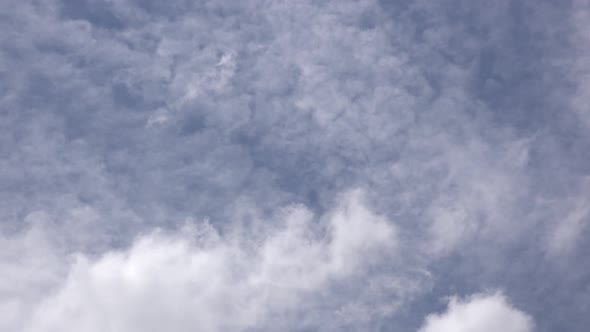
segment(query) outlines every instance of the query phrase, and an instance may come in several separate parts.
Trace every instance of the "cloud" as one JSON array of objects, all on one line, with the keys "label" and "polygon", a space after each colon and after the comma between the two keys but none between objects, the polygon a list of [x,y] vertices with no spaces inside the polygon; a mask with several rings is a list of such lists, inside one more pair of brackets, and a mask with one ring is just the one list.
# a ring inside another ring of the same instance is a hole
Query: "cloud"
[{"label": "cloud", "polygon": [[575,91],[571,99],[571,107],[577,114],[586,127],[590,126],[590,114],[585,106],[590,98],[589,92],[590,86],[590,78],[588,71],[590,64],[585,54],[590,50],[590,38],[587,36],[590,29],[590,11],[588,1],[574,1],[571,18],[573,27],[571,35],[569,37],[575,46],[575,52],[572,56],[573,58],[569,70],[572,82],[576,87]]},{"label": "cloud", "polygon": [[439,314],[432,314],[427,317],[423,325],[418,331],[421,332],[493,332],[497,331],[516,332],[532,332],[534,327],[532,318],[528,315],[510,305],[507,301],[506,297],[501,293],[496,292],[491,294],[477,294],[465,299],[454,297],[450,298],[446,312]]},{"label": "cloud", "polygon": [[233,228],[223,235],[209,223],[189,223],[180,231],[157,230],[141,236],[128,249],[110,250],[96,257],[78,253],[63,281],[54,284],[55,289],[35,304],[31,317],[24,316],[21,330],[35,332],[62,331],[162,331],[172,329],[176,331],[240,331],[254,328],[295,330],[302,328],[336,329],[343,326],[369,327],[373,319],[392,315],[399,301],[412,295],[411,282],[404,280],[405,272],[383,269],[383,263],[396,259],[398,237],[395,225],[366,208],[360,190],[343,194],[334,210],[318,218],[303,206],[297,205],[285,208],[272,222],[277,223],[272,227]]},{"label": "cloud", "polygon": [[[34,313],[39,321],[75,319],[59,312],[43,314],[37,305],[42,298],[65,311],[70,298],[88,313],[92,303],[75,294],[94,287],[98,267],[113,266],[112,278],[127,267],[138,264],[131,252],[168,253],[176,243],[183,249],[165,259],[151,282],[166,268],[177,270],[170,257],[195,257],[206,254],[221,260],[210,269],[238,271],[244,276],[260,275],[232,261],[230,252],[240,252],[246,262],[274,277],[286,271],[281,282],[298,291],[274,292],[292,306],[277,304],[278,312],[262,314],[251,323],[288,331],[287,323],[337,329],[416,330],[422,317],[435,310],[438,297],[501,288],[532,315],[541,330],[581,330],[590,323],[583,310],[588,306],[590,271],[584,268],[590,249],[587,208],[590,140],[588,128],[588,2],[522,1],[499,0],[490,5],[462,0],[418,1],[343,0],[297,1],[231,1],[48,0],[0,2],[0,42],[0,253],[8,276],[0,291],[0,311],[25,323]],[[208,219],[213,229],[210,248],[177,231],[185,219]],[[363,199],[339,196],[353,188],[363,188]],[[161,292],[184,290],[184,282],[177,281]],[[227,277],[223,285],[243,289]],[[303,266],[312,270],[310,274],[294,273]],[[369,230],[358,220],[374,220]],[[276,263],[261,264],[259,256]],[[282,262],[271,254],[291,258]],[[315,310],[300,311],[304,303]],[[387,236],[396,240],[385,246]]]},{"label": "cloud", "polygon": [[[545,203],[550,206],[558,205],[555,217],[558,221],[554,224],[553,228],[549,230],[547,238],[546,249],[548,254],[554,258],[558,258],[571,253],[575,248],[579,241],[583,236],[586,228],[590,222],[590,206],[586,194],[580,194],[573,197],[566,197],[556,202],[552,201]],[[586,186],[584,186],[584,192],[587,192]]]}]

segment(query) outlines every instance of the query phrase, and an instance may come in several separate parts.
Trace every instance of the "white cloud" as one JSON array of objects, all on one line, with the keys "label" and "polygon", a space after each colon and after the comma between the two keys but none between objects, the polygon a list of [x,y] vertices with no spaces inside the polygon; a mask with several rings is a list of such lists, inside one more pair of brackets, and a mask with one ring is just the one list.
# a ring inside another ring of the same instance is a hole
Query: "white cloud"
[{"label": "white cloud", "polygon": [[[411,283],[381,270],[380,265],[395,258],[397,238],[395,225],[365,208],[360,190],[341,196],[342,202],[330,213],[319,219],[303,206],[292,206],[283,211],[275,227],[221,234],[208,223],[190,224],[180,232],[155,231],[138,238],[129,249],[109,251],[98,257],[79,254],[62,285],[36,306],[23,331],[29,332],[70,331],[238,331],[250,328],[292,328],[307,326],[338,328],[338,321],[360,327],[370,323],[370,318],[391,315],[394,302]],[[376,302],[375,294],[388,294]],[[336,318],[348,312],[347,319]],[[337,290],[344,285],[347,291]],[[3,303],[4,312],[9,303]]]},{"label": "white cloud", "polygon": [[532,332],[534,327],[532,318],[521,311],[513,307],[501,293],[495,293],[491,294],[477,294],[465,299],[453,297],[449,301],[447,310],[443,313],[439,314],[432,314],[427,317],[423,325],[418,331],[421,332],[500,332]]}]

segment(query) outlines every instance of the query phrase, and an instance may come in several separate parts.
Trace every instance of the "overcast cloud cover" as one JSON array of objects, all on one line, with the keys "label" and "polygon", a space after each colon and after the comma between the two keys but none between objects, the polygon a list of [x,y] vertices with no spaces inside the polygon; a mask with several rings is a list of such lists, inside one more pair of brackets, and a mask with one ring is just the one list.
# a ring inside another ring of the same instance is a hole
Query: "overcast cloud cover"
[{"label": "overcast cloud cover", "polygon": [[579,0],[491,1],[265,0],[159,1],[155,0],[4,0],[0,4],[0,331],[50,332],[221,331],[355,331],[479,332],[588,331],[590,320],[590,1]]}]

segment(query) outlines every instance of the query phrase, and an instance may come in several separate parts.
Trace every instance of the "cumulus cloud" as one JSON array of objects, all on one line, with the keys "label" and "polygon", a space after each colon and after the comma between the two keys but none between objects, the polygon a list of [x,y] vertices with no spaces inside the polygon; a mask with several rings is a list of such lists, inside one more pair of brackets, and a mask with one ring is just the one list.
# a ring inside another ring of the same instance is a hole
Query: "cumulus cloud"
[{"label": "cumulus cloud", "polygon": [[464,299],[456,297],[451,297],[446,312],[439,314],[432,314],[427,317],[423,325],[417,332],[492,332],[496,331],[517,332],[532,332],[534,327],[532,317],[513,307],[502,293],[497,293],[488,294],[476,294]]},{"label": "cumulus cloud", "polygon": [[[385,262],[396,260],[398,237],[396,225],[366,208],[361,191],[354,191],[340,196],[340,203],[326,215],[318,217],[305,207],[298,205],[285,208],[273,221],[273,227],[236,227],[223,235],[206,221],[201,223],[190,222],[180,231],[157,230],[141,236],[127,249],[109,250],[97,256],[77,254],[62,281],[46,280],[54,289],[32,303],[32,315],[22,311],[21,317],[13,317],[13,322],[21,322],[20,330],[33,332],[64,331],[162,331],[172,329],[176,331],[234,331],[255,328],[296,330],[302,328],[336,329],[351,324],[357,328],[370,326],[373,319],[392,315],[400,301],[414,293],[404,271],[391,271],[382,267]],[[10,264],[36,270],[40,269],[23,261]],[[48,267],[41,270],[54,271],[59,267]],[[363,287],[349,287],[362,281]],[[24,240],[35,234],[32,229]],[[48,248],[38,248],[50,254]],[[48,259],[39,258],[49,265]],[[10,303],[2,302],[5,308]]]}]

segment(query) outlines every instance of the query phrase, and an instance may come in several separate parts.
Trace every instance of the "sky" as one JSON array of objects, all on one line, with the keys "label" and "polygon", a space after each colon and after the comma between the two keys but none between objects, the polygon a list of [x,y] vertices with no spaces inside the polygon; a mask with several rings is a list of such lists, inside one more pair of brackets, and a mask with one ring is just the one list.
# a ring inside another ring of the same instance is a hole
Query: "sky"
[{"label": "sky", "polygon": [[590,2],[586,0],[410,1],[386,0],[170,0],[4,0],[0,6],[0,331],[46,332],[275,331],[523,332],[586,331],[590,323],[590,62]]}]

